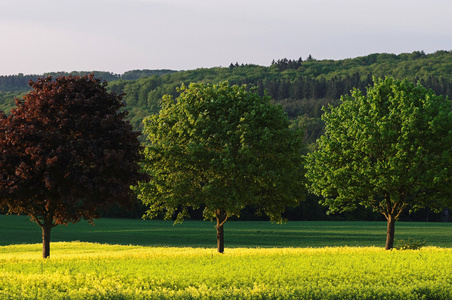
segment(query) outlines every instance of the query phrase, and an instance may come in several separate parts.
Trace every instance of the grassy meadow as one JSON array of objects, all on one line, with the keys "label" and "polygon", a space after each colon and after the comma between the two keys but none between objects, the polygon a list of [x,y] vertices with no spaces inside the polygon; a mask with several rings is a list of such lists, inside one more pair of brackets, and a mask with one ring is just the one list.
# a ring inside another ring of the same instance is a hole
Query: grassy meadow
[{"label": "grassy meadow", "polygon": [[[318,247],[355,246],[362,247],[369,246],[384,247],[386,236],[386,222],[307,221],[289,222],[282,224],[278,224],[262,221],[227,221],[225,225],[225,245],[226,249],[233,247]],[[84,221],[66,226],[58,226],[52,229],[51,242],[64,241],[77,241],[107,244],[176,247],[195,247],[212,248],[216,247],[216,239],[215,222],[203,221],[192,221],[188,220],[181,224],[173,225],[172,221],[128,219],[97,219],[94,226]],[[426,246],[452,247],[452,223],[398,222],[396,226],[395,238],[401,240],[411,239],[426,241]],[[25,216],[0,215],[0,245],[41,243],[41,229]]]},{"label": "grassy meadow", "polygon": [[413,239],[426,241],[428,246],[418,250],[384,251],[386,224],[382,222],[291,222],[281,225],[264,222],[227,222],[225,226],[226,246],[224,255],[216,253],[214,222],[189,221],[173,226],[173,222],[111,219],[97,220],[94,227],[85,222],[55,227],[52,231],[51,256],[45,260],[41,258],[40,229],[26,217],[0,215],[0,299],[452,299],[452,223],[397,223],[396,228],[396,239]]}]

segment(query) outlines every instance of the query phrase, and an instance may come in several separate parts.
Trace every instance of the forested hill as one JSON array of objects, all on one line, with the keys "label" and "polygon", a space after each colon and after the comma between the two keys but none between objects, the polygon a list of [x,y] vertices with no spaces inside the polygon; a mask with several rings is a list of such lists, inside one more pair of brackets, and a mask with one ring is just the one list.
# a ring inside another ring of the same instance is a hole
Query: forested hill
[{"label": "forested hill", "polygon": [[[323,132],[324,125],[320,117],[322,113],[322,106],[338,104],[341,95],[346,94],[355,87],[363,90],[372,83],[372,77],[381,77],[390,76],[419,83],[441,95],[446,95],[452,98],[452,51],[438,51],[431,54],[420,52],[396,55],[392,54],[375,54],[344,60],[317,60],[311,56],[305,59],[276,59],[268,66],[232,63],[226,67],[221,67],[183,71],[161,70],[136,70],[127,72],[121,75],[105,72],[74,72],[70,74],[81,75],[91,73],[109,82],[109,90],[119,93],[124,92],[130,119],[135,128],[140,129],[142,118],[159,111],[159,101],[164,94],[171,94],[177,97],[177,89],[183,84],[187,85],[192,82],[205,82],[216,83],[226,81],[235,84],[246,84],[256,86],[258,91],[262,96],[266,90],[275,103],[282,105],[290,118],[293,127],[304,128],[307,151],[312,150],[315,141]],[[14,97],[21,97],[29,90],[28,81],[49,75],[69,74],[56,72],[39,75],[30,75],[0,76],[0,109],[8,113],[14,105]],[[308,220],[324,220],[332,217],[325,215],[326,208],[320,206],[316,197],[310,194],[298,209],[288,210],[286,215],[287,219]],[[420,220],[440,220],[440,215],[435,215],[426,210],[410,215],[402,216],[401,219]],[[375,220],[380,217],[365,209],[356,211],[352,216],[353,219]],[[144,213],[137,208],[129,215],[123,215],[123,209],[109,216],[140,216]],[[253,214],[244,211],[242,218]]]},{"label": "forested hill", "polygon": [[[232,63],[227,67],[221,67],[183,71],[161,70],[136,70],[127,72],[121,75],[105,72],[94,71],[96,76],[108,81],[111,91],[126,93],[125,99],[132,123],[138,128],[143,117],[159,111],[159,101],[164,94],[171,94],[177,97],[177,88],[183,84],[187,85],[191,82],[206,82],[217,83],[227,80],[234,84],[246,84],[256,86],[259,93],[268,92],[274,101],[282,105],[295,124],[307,128],[308,142],[312,142],[320,132],[322,127],[320,123],[321,107],[329,103],[336,104],[341,95],[348,93],[354,87],[363,89],[372,83],[372,77],[392,76],[398,79],[407,79],[414,82],[419,82],[423,85],[434,90],[438,94],[452,96],[452,51],[438,51],[431,54],[417,51],[398,55],[392,54],[376,54],[344,60],[317,60],[311,56],[305,59],[276,59],[268,66]],[[7,112],[14,104],[13,98],[29,90],[28,79],[35,80],[41,76],[67,74],[57,72],[40,75],[28,75],[0,76],[0,109]],[[71,74],[80,75],[92,72],[72,72]]]},{"label": "forested hill", "polygon": [[159,76],[170,73],[176,72],[176,71],[164,69],[165,70],[136,70],[128,71],[121,75],[102,71],[84,71],[62,72],[50,72],[39,75],[34,74],[32,75],[25,75],[21,73],[17,75],[0,76],[0,109],[7,112],[14,106],[14,98],[16,97],[21,98],[30,90],[29,81],[36,81],[38,78],[50,76],[56,77],[61,75],[66,76],[70,75],[79,76],[85,75],[93,73],[98,77],[109,82],[113,82],[120,79],[123,80],[135,80],[144,77],[149,77],[155,75]]},{"label": "forested hill", "polygon": [[160,99],[165,94],[171,94],[177,97],[177,88],[183,84],[187,85],[191,82],[205,82],[218,83],[226,80],[234,84],[246,84],[256,86],[258,93],[263,94],[266,90],[275,101],[281,104],[292,120],[295,126],[301,126],[305,128],[307,142],[312,143],[323,132],[323,126],[320,118],[322,106],[338,103],[341,95],[348,93],[354,87],[363,89],[372,83],[372,76],[379,77],[392,76],[399,79],[407,78],[411,81],[418,82],[442,95],[447,95],[452,99],[452,51],[439,51],[432,54],[427,54],[420,52],[396,55],[390,54],[372,54],[364,57],[342,60],[316,60],[310,56],[307,60],[299,59],[294,60],[282,59],[276,60],[268,67],[255,65],[232,63],[227,67],[222,67],[184,71],[167,74],[160,76],[155,75],[134,80],[120,79],[109,83],[112,91],[126,93],[125,99],[131,112],[130,116],[133,124],[139,126],[142,118],[149,114],[158,112]]}]

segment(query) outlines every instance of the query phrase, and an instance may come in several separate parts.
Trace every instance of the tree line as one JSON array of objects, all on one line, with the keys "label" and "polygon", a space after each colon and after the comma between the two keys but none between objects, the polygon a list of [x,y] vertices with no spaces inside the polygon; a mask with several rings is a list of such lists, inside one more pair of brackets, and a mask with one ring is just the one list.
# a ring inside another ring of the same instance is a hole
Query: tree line
[{"label": "tree line", "polygon": [[[231,64],[232,66],[176,72],[159,76],[144,77],[130,81],[121,79],[110,83],[111,91],[126,93],[125,100],[131,111],[131,119],[134,126],[140,126],[143,115],[150,113],[157,113],[160,108],[160,101],[163,95],[169,94],[175,97],[178,95],[177,89],[183,84],[188,85],[192,82],[205,82],[218,83],[227,81],[232,84],[256,86],[258,94],[262,97],[266,91],[276,103],[281,104],[292,119],[304,115],[314,118],[319,118],[322,113],[321,108],[325,103],[337,103],[340,96],[348,93],[353,87],[363,90],[371,84],[373,76],[380,77],[391,76],[397,79],[407,79],[414,83],[419,83],[441,95],[452,97],[452,77],[449,71],[452,66],[452,53],[447,51],[439,51],[432,54],[427,54],[420,52],[396,55],[390,54],[372,54],[368,56],[344,60],[299,60],[294,61],[285,59],[279,60],[268,67],[246,64]],[[285,68],[279,66],[288,64]]]},{"label": "tree line", "polygon": [[[412,53],[403,53],[398,55],[385,53],[377,53],[361,57],[339,60],[317,60],[310,56],[304,60],[300,58],[295,60],[285,58],[274,60],[269,67],[247,64],[232,64],[228,67],[221,67],[206,69],[200,69],[184,71],[177,71],[165,69],[159,70],[136,70],[128,71],[123,74],[115,74],[111,72],[97,71],[54,72],[37,75],[26,75],[22,74],[5,76],[0,76],[0,91],[13,91],[30,90],[28,83],[29,79],[34,81],[39,77],[67,75],[81,76],[93,73],[98,77],[109,82],[120,81],[127,81],[114,86],[120,89],[129,84],[134,84],[137,79],[155,76],[163,78],[159,85],[169,84],[173,82],[186,83],[203,81],[208,82],[221,82],[228,80],[237,84],[252,84],[257,85],[259,80],[288,80],[292,83],[297,81],[301,78],[306,78],[329,81],[334,78],[336,80],[355,81],[351,87],[356,87],[356,73],[359,77],[359,81],[369,82],[368,78],[373,76],[380,77],[391,76],[398,79],[407,79],[414,82],[424,80],[423,84],[438,93],[450,95],[450,90],[446,91],[446,86],[450,86],[452,75],[450,71],[452,64],[452,52],[440,50],[430,54],[426,54],[422,51],[416,51]],[[272,96],[279,98],[285,98],[285,91],[280,94],[273,92]],[[341,91],[334,93],[331,87],[329,94],[342,95]],[[309,97],[322,98],[313,92]],[[296,99],[301,98],[298,93],[291,96]],[[447,92],[440,92],[441,89]],[[349,79],[345,79],[348,75]]]},{"label": "tree line", "polygon": [[51,76],[55,77],[60,76],[84,76],[92,73],[97,75],[95,76],[109,82],[120,79],[127,80],[135,80],[144,77],[149,77],[155,75],[160,76],[165,74],[177,72],[177,71],[167,69],[155,70],[145,70],[135,70],[127,71],[122,74],[116,74],[111,72],[99,71],[84,71],[62,72],[48,72],[40,75],[32,74],[25,75],[22,73],[15,75],[4,75],[0,76],[0,91],[6,92],[9,91],[26,91],[30,90],[29,81],[36,81],[38,78]]},{"label": "tree line", "polygon": [[[325,132],[325,125],[321,117],[323,107],[339,105],[341,95],[346,95],[354,88],[363,91],[372,83],[372,77],[392,76],[399,79],[406,78],[415,84],[419,83],[439,94],[452,97],[452,87],[450,70],[452,62],[452,53],[448,51],[438,51],[431,54],[417,51],[398,55],[384,53],[343,60],[316,60],[312,56],[305,59],[278,59],[268,67],[246,64],[232,64],[228,67],[221,67],[183,71],[161,70],[133,70],[120,75],[107,72],[95,72],[95,76],[109,80],[107,89],[118,94],[125,93],[122,99],[127,105],[123,108],[129,111],[127,118],[136,130],[143,129],[142,120],[149,115],[156,114],[161,110],[161,100],[164,95],[179,96],[178,88],[183,84],[188,85],[192,82],[206,82],[217,83],[227,81],[233,84],[255,86],[257,94],[262,97],[267,93],[275,104],[279,104],[289,116],[292,128],[299,128],[304,132],[305,153],[315,150],[315,141]],[[307,200],[297,208],[287,210],[284,215],[291,219],[339,219],[343,218],[376,220],[381,216],[364,209],[359,209],[353,213],[332,216],[325,214],[326,209],[318,204],[319,199],[313,195],[308,195]],[[22,87],[28,84],[29,76],[20,74],[16,76],[0,76],[0,82],[6,82],[0,86],[0,108],[7,113],[15,106],[14,97],[20,98],[28,91]],[[130,212],[115,208],[102,210],[103,214],[108,216],[141,217],[145,208],[138,202],[134,211]],[[402,213],[401,218],[413,220],[440,220],[441,216],[426,209],[410,215]],[[243,218],[255,219],[250,208],[250,213],[241,214]],[[203,213],[195,211],[192,215],[201,219]],[[88,72],[77,72],[81,75]],[[18,81],[14,84],[5,83]],[[61,73],[51,73],[56,75]]]},{"label": "tree line", "polygon": [[0,111],[0,208],[12,213],[27,215],[42,228],[43,258],[50,256],[50,236],[52,227],[84,219],[91,223],[100,216],[101,209],[115,206],[132,207],[138,198],[146,208],[146,216],[150,218],[162,217],[179,222],[201,208],[204,220],[216,220],[217,251],[224,252],[224,224],[229,218],[252,212],[276,222],[285,222],[285,212],[290,207],[299,207],[309,191],[331,213],[366,209],[383,216],[387,222],[386,250],[393,249],[396,222],[404,212],[410,213],[425,208],[438,212],[452,205],[452,152],[452,101],[419,84],[387,77],[383,79],[375,78],[364,92],[356,88],[341,98],[338,106],[328,106],[321,118],[325,125],[324,132],[310,151],[306,151],[301,128],[291,126],[289,118],[280,106],[273,105],[268,95],[260,96],[256,87],[250,88],[245,85],[194,83],[179,88],[177,97],[163,96],[159,113],[148,115],[144,120],[144,142],[138,141],[139,134],[125,118],[128,112],[123,110],[123,94],[107,91],[107,83],[91,76],[65,76],[41,78],[31,83],[32,91],[16,102],[16,107],[7,115]]}]

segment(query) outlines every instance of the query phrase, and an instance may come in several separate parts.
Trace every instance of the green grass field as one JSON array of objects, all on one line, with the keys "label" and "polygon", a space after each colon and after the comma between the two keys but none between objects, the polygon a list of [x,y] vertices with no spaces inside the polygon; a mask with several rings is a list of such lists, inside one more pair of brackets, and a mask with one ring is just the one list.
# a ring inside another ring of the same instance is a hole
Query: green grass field
[{"label": "green grass field", "polygon": [[389,251],[384,250],[386,226],[385,222],[291,222],[281,225],[264,222],[226,222],[226,254],[217,254],[214,222],[190,221],[174,226],[172,222],[163,221],[108,219],[97,220],[95,227],[83,222],[53,228],[52,232],[51,257],[45,260],[41,258],[41,229],[26,217],[0,215],[0,299],[372,299],[452,299],[452,223],[397,223],[396,238],[426,241],[428,246],[419,250]]},{"label": "green grass field", "polygon": [[[227,221],[225,225],[225,242],[226,248],[231,247],[296,247],[371,246],[384,247],[386,236],[386,222],[307,221],[303,222],[289,222],[285,224],[276,224],[268,222],[255,222]],[[186,221],[181,224],[173,225],[172,221],[116,219],[100,219],[95,221],[95,227],[84,221],[66,226],[58,226],[53,229],[51,238],[52,242],[63,241],[77,241],[112,244],[152,246],[189,247],[216,247],[215,223],[207,221]],[[452,223],[436,223],[398,222],[396,226],[395,238],[401,240],[411,239],[426,241],[427,246],[452,247]],[[0,245],[5,245],[41,242],[41,231],[39,227],[24,216],[18,216],[0,215]]]}]

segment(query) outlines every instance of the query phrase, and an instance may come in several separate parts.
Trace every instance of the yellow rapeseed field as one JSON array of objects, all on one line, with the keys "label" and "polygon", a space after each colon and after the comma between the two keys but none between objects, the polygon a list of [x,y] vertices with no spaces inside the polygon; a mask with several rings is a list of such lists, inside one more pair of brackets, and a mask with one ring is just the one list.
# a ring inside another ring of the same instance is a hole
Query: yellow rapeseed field
[{"label": "yellow rapeseed field", "polygon": [[426,247],[419,250],[389,251],[377,247],[291,248],[238,248],[226,249],[225,254],[216,254],[215,249],[124,246],[75,242],[65,243],[52,243],[51,257],[45,260],[40,257],[41,244],[0,246],[0,299],[452,299],[452,249],[444,248]]}]

